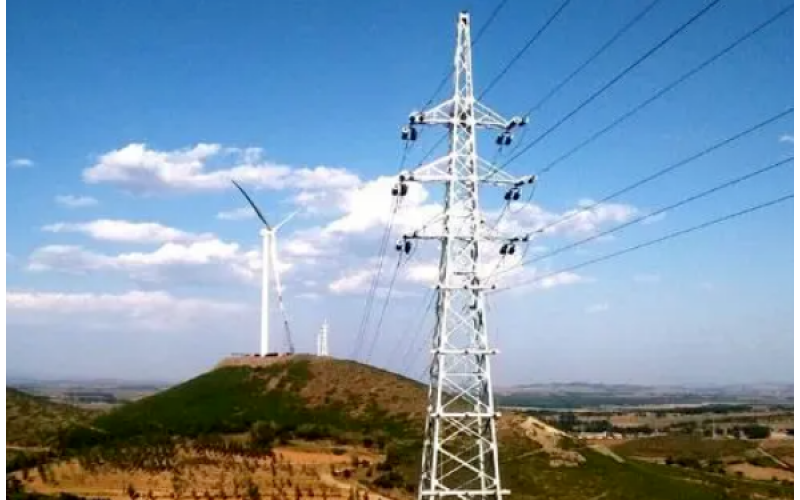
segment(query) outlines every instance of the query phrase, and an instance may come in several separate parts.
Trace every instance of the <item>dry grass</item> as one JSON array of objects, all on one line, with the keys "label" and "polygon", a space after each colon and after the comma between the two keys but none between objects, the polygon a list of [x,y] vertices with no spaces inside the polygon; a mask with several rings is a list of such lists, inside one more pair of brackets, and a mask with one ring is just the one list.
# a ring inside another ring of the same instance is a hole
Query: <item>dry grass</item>
[{"label": "dry grass", "polygon": [[734,474],[741,473],[743,477],[756,480],[768,480],[789,481],[793,483],[794,479],[793,472],[777,468],[755,466],[747,463],[729,465],[726,467],[727,473]]},{"label": "dry grass", "polygon": [[[209,499],[246,500],[247,483],[255,484],[262,498],[332,498],[349,498],[353,487],[365,493],[364,486],[356,486],[355,481],[342,478],[333,478],[333,471],[353,470],[352,461],[354,455],[371,464],[384,458],[366,450],[348,447],[348,453],[336,455],[323,449],[314,451],[307,443],[304,450],[291,447],[275,448],[273,457],[249,457],[212,453],[182,452],[180,463],[175,472],[157,472],[133,471],[104,466],[89,471],[73,460],[50,465],[45,472],[45,478],[36,469],[14,474],[25,483],[29,491],[53,494],[63,492],[84,496],[111,498],[115,500],[130,500],[128,487],[132,486],[142,500],[150,498],[168,499]],[[373,492],[369,492],[370,499],[379,497]]]},{"label": "dry grass", "polygon": [[356,412],[365,412],[369,404],[377,407],[391,415],[403,415],[420,422],[424,422],[425,400],[425,391],[422,385],[410,379],[370,366],[348,361],[314,357],[309,367],[314,384],[308,384],[300,394],[311,407],[333,402],[349,405],[357,405]]},{"label": "dry grass", "polygon": [[793,440],[779,439],[769,439],[762,441],[760,447],[762,448],[772,455],[793,466],[794,458],[794,444]]}]

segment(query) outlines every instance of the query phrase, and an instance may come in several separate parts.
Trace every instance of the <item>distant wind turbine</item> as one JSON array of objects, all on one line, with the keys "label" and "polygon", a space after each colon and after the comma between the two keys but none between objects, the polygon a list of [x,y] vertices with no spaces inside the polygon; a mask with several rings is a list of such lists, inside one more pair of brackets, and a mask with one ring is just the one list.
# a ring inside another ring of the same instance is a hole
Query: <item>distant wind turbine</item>
[{"label": "distant wind turbine", "polygon": [[282,221],[274,227],[269,224],[265,217],[244,189],[235,181],[231,181],[245,198],[263,224],[260,234],[262,238],[262,274],[261,297],[261,323],[260,356],[266,356],[269,351],[269,288],[270,268],[274,277],[279,308],[283,319],[288,353],[294,353],[294,346],[287,316],[283,301],[283,294],[280,277],[277,248],[277,231],[285,224],[296,215],[298,211],[291,213]]}]

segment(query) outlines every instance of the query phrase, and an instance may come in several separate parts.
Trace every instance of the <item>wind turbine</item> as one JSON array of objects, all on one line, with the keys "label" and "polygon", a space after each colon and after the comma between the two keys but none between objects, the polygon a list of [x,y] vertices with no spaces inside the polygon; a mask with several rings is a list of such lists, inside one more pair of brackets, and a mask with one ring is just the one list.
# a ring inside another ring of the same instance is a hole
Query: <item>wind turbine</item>
[{"label": "wind turbine", "polygon": [[261,211],[243,188],[237,182],[232,180],[232,182],[245,198],[263,224],[260,234],[262,239],[262,276],[261,295],[260,356],[266,356],[269,351],[269,289],[270,269],[274,277],[279,308],[283,319],[287,347],[290,354],[294,354],[294,346],[287,316],[283,301],[283,293],[281,284],[276,241],[277,237],[276,232],[285,224],[296,215],[298,211],[292,212],[282,221],[274,227],[270,225]]}]

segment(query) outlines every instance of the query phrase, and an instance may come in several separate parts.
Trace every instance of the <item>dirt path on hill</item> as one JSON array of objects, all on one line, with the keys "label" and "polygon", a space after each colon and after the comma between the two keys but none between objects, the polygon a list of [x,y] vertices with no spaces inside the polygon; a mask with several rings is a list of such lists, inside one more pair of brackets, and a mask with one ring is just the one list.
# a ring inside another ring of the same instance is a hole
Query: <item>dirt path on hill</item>
[{"label": "dirt path on hill", "polygon": [[793,471],[794,469],[792,466],[775,456],[768,452],[762,447],[758,447],[757,450],[764,456],[772,460],[777,464],[783,468],[789,471]]},{"label": "dirt path on hill", "polygon": [[609,448],[601,444],[595,443],[587,446],[595,451],[602,454],[607,456],[613,459],[619,463],[625,463],[625,460],[620,456],[614,452]]}]

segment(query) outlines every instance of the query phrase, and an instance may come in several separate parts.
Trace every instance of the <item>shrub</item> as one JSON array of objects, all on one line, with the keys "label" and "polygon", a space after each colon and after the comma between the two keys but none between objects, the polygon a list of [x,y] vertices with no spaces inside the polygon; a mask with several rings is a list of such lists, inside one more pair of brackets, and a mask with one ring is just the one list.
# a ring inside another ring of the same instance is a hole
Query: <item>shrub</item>
[{"label": "shrub", "polygon": [[742,431],[748,439],[765,439],[770,436],[771,432],[770,428],[762,425],[752,424],[742,428]]},{"label": "shrub", "polygon": [[374,484],[379,487],[389,489],[396,488],[400,488],[405,486],[405,481],[403,477],[398,472],[394,471],[390,471],[384,474],[383,474],[373,481],[373,485]]}]

